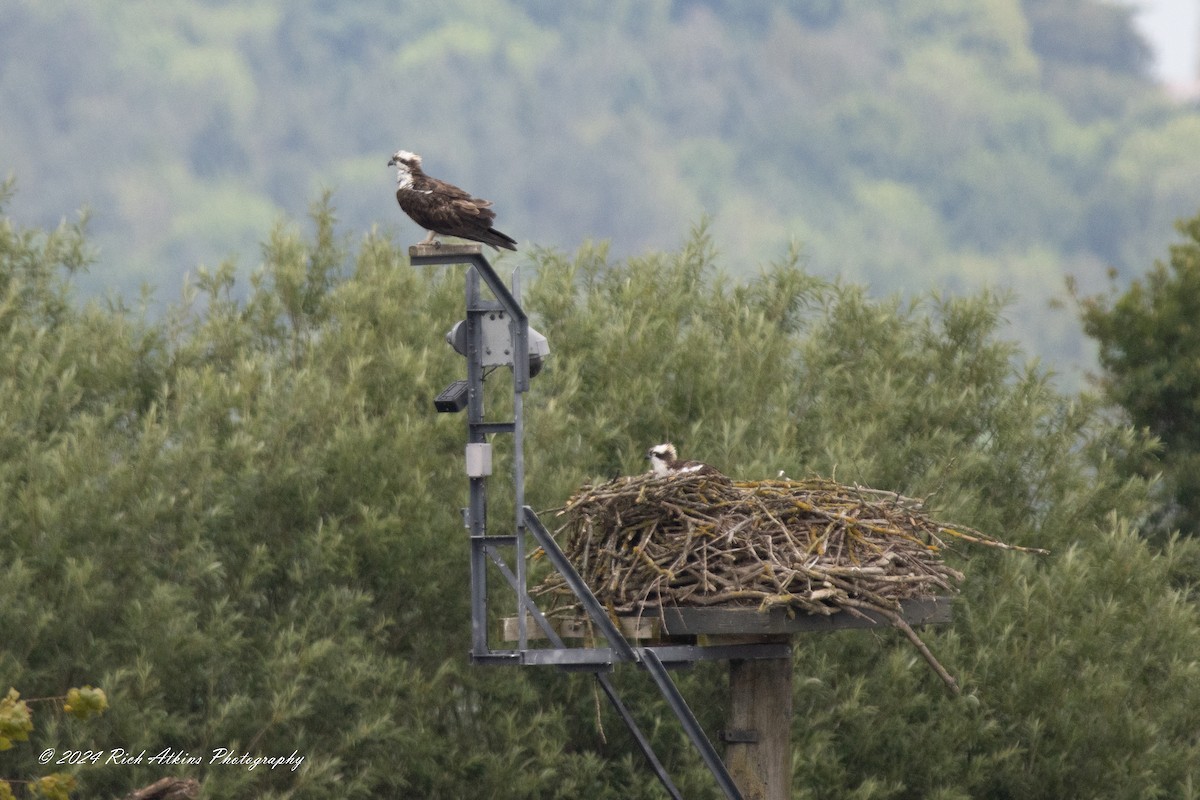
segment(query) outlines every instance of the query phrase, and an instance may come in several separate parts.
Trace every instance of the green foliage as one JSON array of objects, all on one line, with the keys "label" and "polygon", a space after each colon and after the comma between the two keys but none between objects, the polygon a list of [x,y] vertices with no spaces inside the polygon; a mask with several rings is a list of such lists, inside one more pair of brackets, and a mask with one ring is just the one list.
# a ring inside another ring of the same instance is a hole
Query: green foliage
[{"label": "green foliage", "polygon": [[[569,464],[601,477],[641,468],[637,461],[650,444],[672,439],[686,451],[732,464],[757,451],[759,463],[783,468],[790,437],[789,394],[796,371],[788,333],[800,324],[800,311],[817,296],[821,283],[797,269],[795,257],[764,274],[758,283],[732,287],[717,273],[707,229],[701,226],[677,254],[658,254],[611,264],[605,247],[585,247],[573,261],[553,253],[542,254],[538,267],[539,279],[530,292],[530,305],[538,311],[535,325],[552,341],[552,362],[546,380],[550,401],[530,409],[530,433],[537,441],[529,450],[548,454],[547,473],[570,479]],[[717,406],[740,411],[715,422],[706,410]],[[544,503],[565,497],[572,486],[554,485]],[[622,387],[616,396],[609,387]]]},{"label": "green foliage", "polygon": [[[179,766],[215,797],[662,797],[614,715],[598,706],[591,682],[553,671],[471,668],[463,657],[469,635],[461,418],[433,414],[431,399],[464,369],[442,335],[462,314],[462,269],[413,269],[393,242],[373,231],[354,244],[337,232],[329,202],[319,201],[307,230],[281,223],[269,236],[262,268],[243,291],[230,264],[199,274],[187,304],[154,323],[120,306],[76,305],[63,275],[86,249],[78,232],[0,229],[5,436],[0,439],[0,671],[32,694],[86,680],[105,687],[112,708],[83,727],[66,715],[38,731],[50,748],[185,752],[206,762],[214,749],[306,759],[297,771],[202,763]],[[930,497],[935,511],[1018,543],[1053,548],[1049,559],[980,551],[955,558],[969,576],[954,624],[927,639],[968,691],[962,700],[948,698],[903,638],[890,631],[811,637],[796,648],[796,797],[1180,796],[1200,778],[1192,709],[1199,706],[1200,623],[1194,605],[1200,551],[1187,539],[1151,549],[1135,528],[1150,508],[1147,482],[1119,470],[1119,459],[1144,457],[1147,444],[1134,432],[1106,421],[1092,398],[1066,396],[1002,334],[1005,299],[997,295],[871,299],[860,286],[824,282],[803,270],[798,251],[742,281],[728,276],[702,223],[677,251],[616,260],[599,244],[569,254],[535,249],[524,281],[527,307],[553,352],[526,399],[528,500],[551,509],[583,481],[642,470],[641,453],[663,438],[738,477],[820,474]],[[645,675],[623,669],[614,677],[686,797],[716,797],[716,789]],[[83,765],[73,775],[82,796],[118,796],[161,777],[163,766]],[[725,688],[721,665],[703,665],[680,680],[708,730],[722,726]],[[507,373],[493,373],[488,407],[502,414]],[[76,710],[104,705],[84,688],[67,701]],[[15,774],[33,774],[32,754],[13,748]],[[503,496],[503,441],[494,496]]]},{"label": "green foliage", "polygon": [[76,788],[77,783],[74,777],[63,773],[56,773],[39,778],[31,782],[30,789],[33,796],[44,798],[48,800],[68,800],[69,794]]},{"label": "green foliage", "polygon": [[[871,300],[860,287],[827,285],[804,274],[794,263],[777,264],[748,285],[731,286],[719,275],[702,229],[680,253],[612,263],[601,249],[585,249],[573,260],[543,255],[531,302],[543,316],[537,323],[555,345],[553,361],[534,389],[549,396],[529,425],[539,472],[568,475],[551,493],[569,492],[572,463],[599,477],[635,470],[646,443],[673,437],[688,453],[740,476],[816,473],[932,497],[940,512],[1019,542],[1054,548],[1047,563],[976,553],[966,563],[968,589],[951,630],[931,635],[934,649],[971,687],[966,701],[948,700],[900,636],[851,633],[801,643],[797,654],[796,797],[1136,796],[1180,790],[1196,777],[1188,705],[1172,705],[1152,731],[1143,722],[1175,693],[1195,694],[1188,683],[1200,644],[1199,620],[1189,597],[1197,549],[1177,541],[1162,555],[1152,551],[1122,522],[1147,514],[1147,485],[1122,474],[1112,454],[1145,454],[1149,445],[1132,432],[1103,424],[1096,400],[1061,396],[1043,371],[1019,364],[1020,351],[1000,338],[1004,298],[987,294],[962,299]],[[720,694],[721,688],[701,679],[687,688]]]},{"label": "green foliage", "polygon": [[87,686],[80,688],[71,688],[67,693],[63,707],[64,711],[81,720],[85,720],[94,715],[102,714],[108,707],[106,694],[102,689]]},{"label": "green foliage", "polygon": [[[35,726],[28,703],[33,702],[61,704],[63,711],[80,720],[85,720],[94,715],[102,714],[107,708],[107,699],[104,691],[90,686],[70,688],[66,696],[24,701],[20,700],[20,693],[14,688],[10,688],[4,698],[0,700],[0,751],[10,750],[15,742],[27,741]],[[18,779],[17,782],[27,786],[31,796],[42,797],[52,800],[68,800],[69,795],[77,786],[77,781],[71,774],[61,772],[28,779]],[[10,781],[0,779],[0,800],[14,798]],[[59,763],[80,763],[73,760]],[[48,763],[43,759],[39,759],[39,763]]]},{"label": "green foliage", "polygon": [[15,688],[10,688],[4,698],[0,700],[0,751],[9,749],[13,746],[13,742],[28,741],[29,732],[33,730],[33,725],[29,708],[26,702],[20,701],[20,695]]},{"label": "green foliage", "polygon": [[1176,225],[1186,240],[1170,247],[1169,263],[1156,262],[1151,270],[1121,293],[1114,288],[1109,295],[1086,297],[1080,301],[1084,330],[1100,344],[1101,383],[1107,398],[1125,411],[1134,425],[1148,431],[1161,442],[1161,451],[1126,460],[1129,469],[1148,476],[1162,471],[1168,495],[1164,526],[1178,526],[1191,535],[1200,529],[1200,322],[1200,215]]}]

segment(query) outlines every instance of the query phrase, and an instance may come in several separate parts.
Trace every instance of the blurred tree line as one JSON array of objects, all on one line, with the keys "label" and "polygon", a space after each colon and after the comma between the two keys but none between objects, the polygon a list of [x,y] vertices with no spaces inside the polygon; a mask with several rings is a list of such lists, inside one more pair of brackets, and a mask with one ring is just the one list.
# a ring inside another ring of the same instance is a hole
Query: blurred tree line
[{"label": "blurred tree line", "polygon": [[152,10],[114,0],[79,6],[17,2],[0,6],[0,101],[6,121],[0,140],[0,177],[11,170],[21,183],[20,217],[48,227],[83,204],[93,208],[104,272],[80,279],[90,292],[119,285],[130,295],[146,279],[175,295],[183,270],[237,253],[247,275],[262,233],[281,211],[296,217],[322,188],[334,187],[342,215],[356,229],[399,224],[383,159],[399,145],[423,153],[430,171],[498,202],[504,229],[523,241],[572,250],[589,236],[612,241],[617,256],[674,248],[686,224],[707,214],[721,251],[740,255],[728,269],[747,273],[802,240],[811,270],[868,282],[880,292],[1013,285],[1023,288],[1009,314],[1025,344],[1040,357],[1089,358],[1071,321],[1047,313],[1045,298],[1060,294],[1065,271],[1099,284],[1106,264],[1132,275],[1164,248],[1171,220],[1195,213],[1200,119],[1193,109],[1173,107],[1148,77],[1149,51],[1132,26],[1133,7],[1100,0],[916,0],[882,3],[857,0],[665,0],[563,3],[541,0],[327,3],[159,1]]},{"label": "blurred tree line", "polygon": [[[110,711],[84,725],[51,719],[40,732],[39,747],[178,751],[207,758],[213,748],[306,758],[300,771],[215,766],[93,765],[75,770],[82,797],[113,797],[174,772],[201,778],[206,798],[531,797],[657,798],[663,795],[607,709],[600,738],[590,682],[559,672],[468,667],[467,549],[457,509],[465,503],[462,418],[432,413],[431,398],[464,369],[441,335],[463,313],[460,269],[413,269],[391,239],[375,232],[354,240],[337,226],[328,197],[313,206],[310,225],[277,224],[263,245],[264,263],[239,293],[231,264],[199,274],[185,302],[160,318],[116,301],[78,303],[73,285],[92,252],[78,223],[48,231],[0,221],[0,681],[34,697],[86,682],[106,690]],[[526,304],[554,352],[527,399],[529,502],[549,510],[585,480],[641,469],[644,447],[665,437],[734,476],[821,474],[932,499],[936,512],[1018,543],[1053,549],[1046,559],[984,551],[953,555],[968,576],[953,626],[928,634],[931,646],[967,690],[952,700],[904,639],[889,631],[809,637],[796,649],[795,798],[1194,797],[1200,774],[1195,712],[1200,705],[1200,620],[1195,603],[1200,551],[1194,539],[1139,535],[1156,510],[1153,481],[1123,468],[1156,446],[1143,432],[1112,421],[1094,397],[1063,393],[1001,333],[1004,299],[992,293],[874,299],[859,284],[826,282],[803,270],[796,252],[740,279],[721,266],[709,230],[698,226],[677,250],[616,259],[601,245],[532,252]],[[687,797],[716,797],[716,789],[645,676],[623,669],[615,677]],[[681,677],[683,690],[711,733],[724,718],[723,665],[705,665]],[[0,757],[2,775],[37,774],[36,753],[17,747]]]}]

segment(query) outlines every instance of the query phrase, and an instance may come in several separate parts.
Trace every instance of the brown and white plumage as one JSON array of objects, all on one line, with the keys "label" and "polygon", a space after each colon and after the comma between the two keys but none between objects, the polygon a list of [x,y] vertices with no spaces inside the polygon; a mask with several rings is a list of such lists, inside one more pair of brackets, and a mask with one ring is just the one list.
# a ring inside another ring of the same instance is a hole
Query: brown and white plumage
[{"label": "brown and white plumage", "polygon": [[665,477],[671,475],[704,475],[725,477],[717,469],[698,461],[687,461],[679,460],[676,449],[672,443],[663,443],[653,447],[646,452],[646,457],[650,462],[652,472],[658,477]]},{"label": "brown and white plumage", "polygon": [[476,198],[456,186],[429,176],[422,171],[420,156],[401,149],[393,155],[387,166],[397,166],[397,201],[404,212],[415,222],[429,232],[421,244],[436,244],[435,235],[453,236],[515,251],[517,241],[492,227],[496,212],[491,210],[492,202]]}]

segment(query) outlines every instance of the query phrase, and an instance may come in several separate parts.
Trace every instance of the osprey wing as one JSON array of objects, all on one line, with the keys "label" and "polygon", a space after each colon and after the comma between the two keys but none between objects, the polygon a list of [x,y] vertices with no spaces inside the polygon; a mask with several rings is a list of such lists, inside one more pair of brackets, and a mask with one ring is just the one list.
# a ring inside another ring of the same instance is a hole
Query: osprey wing
[{"label": "osprey wing", "polygon": [[671,465],[674,472],[681,474],[691,474],[726,477],[719,470],[705,463],[696,461],[676,461]]},{"label": "osprey wing", "polygon": [[472,196],[454,185],[424,175],[422,180],[414,183],[411,189],[397,189],[397,199],[402,209],[419,225],[438,234],[463,238],[488,244],[494,247],[515,250],[515,240],[491,227],[496,215],[491,209],[492,203]]}]

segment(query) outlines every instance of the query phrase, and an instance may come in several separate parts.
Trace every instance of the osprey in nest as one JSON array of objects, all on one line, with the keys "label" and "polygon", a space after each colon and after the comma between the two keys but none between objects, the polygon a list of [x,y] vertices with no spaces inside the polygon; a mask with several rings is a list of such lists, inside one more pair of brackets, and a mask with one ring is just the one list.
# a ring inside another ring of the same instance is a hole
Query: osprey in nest
[{"label": "osprey in nest", "polygon": [[653,446],[646,454],[646,459],[650,461],[652,471],[656,477],[665,477],[671,475],[695,475],[718,476],[725,478],[719,471],[709,465],[696,461],[687,461],[679,460],[675,446],[669,442]]},{"label": "osprey in nest", "polygon": [[415,222],[429,232],[420,245],[437,244],[435,235],[453,236],[515,251],[516,241],[492,226],[496,213],[491,210],[492,202],[476,198],[456,186],[426,175],[421,168],[421,156],[401,149],[393,155],[387,166],[397,166],[397,201],[404,212]]}]

